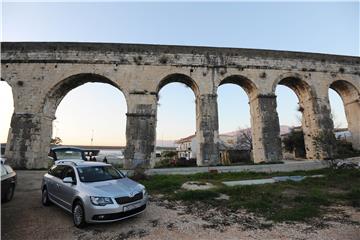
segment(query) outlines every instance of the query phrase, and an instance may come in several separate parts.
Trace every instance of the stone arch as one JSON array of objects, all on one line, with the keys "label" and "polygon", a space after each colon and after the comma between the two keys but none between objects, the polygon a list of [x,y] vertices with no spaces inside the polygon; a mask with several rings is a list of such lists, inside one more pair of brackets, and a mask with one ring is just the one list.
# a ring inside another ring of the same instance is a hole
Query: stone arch
[{"label": "stone arch", "polygon": [[360,120],[360,92],[353,84],[348,81],[344,80],[334,80],[328,87],[332,89],[338,93],[341,98],[343,102],[346,116],[348,124],[348,129],[351,134],[351,141],[354,148],[360,150],[360,130],[359,126]]},{"label": "stone arch", "polygon": [[360,92],[353,84],[348,81],[344,80],[334,80],[329,86],[329,88],[333,89],[335,91],[339,94],[345,104],[352,103],[350,102],[356,101],[360,101]]},{"label": "stone arch", "polygon": [[276,85],[273,86],[273,90],[275,90],[277,85],[283,85],[289,88],[294,91],[298,98],[299,102],[299,110],[302,115],[302,125],[301,127],[304,134],[304,140],[306,156],[307,159],[321,159],[328,158],[328,154],[323,148],[325,147],[319,144],[317,139],[322,135],[322,132],[332,132],[333,125],[330,118],[330,112],[327,106],[323,105],[322,100],[318,99],[315,91],[311,85],[299,74],[295,73],[296,74],[290,74],[281,75],[275,82]]},{"label": "stone arch", "polygon": [[[40,112],[37,118],[37,126],[39,133],[39,137],[35,140],[39,142],[35,144],[39,145],[39,154],[44,160],[35,160],[38,161],[46,161],[46,157],[49,149],[49,145],[51,138],[52,134],[53,120],[55,120],[55,114],[58,107],[60,103],[67,94],[72,90],[84,84],[89,83],[104,83],[109,84],[120,90],[120,92],[124,95],[127,106],[128,107],[127,95],[121,90],[117,83],[102,75],[91,73],[81,73],[79,74],[71,75],[58,82],[52,87],[48,90],[43,99],[40,106]],[[46,162],[39,162],[38,165],[46,165]]]},{"label": "stone arch", "polygon": [[[292,72],[285,72],[287,73],[280,74],[274,81],[272,85],[272,93],[275,94],[276,88],[279,84],[279,83],[285,79],[295,79],[299,81],[305,81],[303,80],[304,78],[301,74]],[[282,85],[284,85],[283,83]]]},{"label": "stone arch", "polygon": [[231,75],[220,81],[218,87],[225,84],[234,84],[240,86],[247,94],[250,100],[257,96],[259,92],[257,87],[255,83],[249,79],[241,75]]},{"label": "stone arch", "polygon": [[72,90],[84,84],[97,82],[98,83],[104,83],[109,84],[120,90],[121,93],[123,93],[128,107],[128,100],[127,95],[120,87],[117,83],[102,75],[90,73],[82,73],[73,75],[67,77],[56,84],[48,91],[43,100],[42,105],[42,111],[45,116],[54,117],[57,107],[65,96]]},{"label": "stone arch", "polygon": [[304,135],[304,139],[305,149],[306,158],[313,158],[309,153],[311,150],[312,143],[312,139],[310,131],[311,127],[311,121],[313,110],[313,106],[311,102],[312,91],[310,86],[306,82],[302,80],[301,76],[299,74],[290,75],[284,76],[276,83],[275,90],[277,85],[282,85],[287,87],[291,89],[295,93],[297,97],[299,102],[298,110],[302,113],[302,122],[301,127],[303,131]]},{"label": "stone arch", "polygon": [[[255,98],[258,94],[258,89],[254,82],[247,78],[241,75],[231,75],[226,77],[219,82],[219,84],[216,89],[217,90],[222,86],[228,84],[230,84],[235,85],[241,88],[246,94],[248,99],[247,103],[249,104],[249,110],[250,118],[249,116],[250,123],[250,127],[252,128],[254,124],[253,118],[254,118],[251,113],[251,100]],[[223,164],[230,163],[231,159],[221,158],[221,163]],[[219,135],[219,144],[220,142],[219,148],[220,146],[219,152],[223,151],[225,149],[221,149],[222,144],[221,143],[221,135]],[[250,156],[253,149],[253,144],[251,143],[249,154]],[[253,131],[251,131],[252,139],[256,139],[253,135]],[[238,102],[238,105],[246,104],[246,102],[244,103]],[[239,122],[237,126],[241,126],[241,122]],[[220,125],[220,120],[219,122],[219,127]],[[235,130],[237,129],[232,129]]]},{"label": "stone arch", "polygon": [[287,73],[280,75],[274,82],[274,83],[272,87],[272,93],[275,94],[276,88],[279,85],[283,85],[293,90],[299,99],[299,101],[309,99],[307,98],[315,97],[315,93],[309,83],[305,80],[303,76],[297,73]]},{"label": "stone arch", "polygon": [[159,83],[156,90],[157,95],[158,95],[161,89],[167,84],[177,82],[182,83],[191,88],[195,96],[196,97],[200,95],[200,91],[198,86],[196,82],[189,76],[184,74],[176,73],[172,73],[174,74],[170,74],[163,78]]}]

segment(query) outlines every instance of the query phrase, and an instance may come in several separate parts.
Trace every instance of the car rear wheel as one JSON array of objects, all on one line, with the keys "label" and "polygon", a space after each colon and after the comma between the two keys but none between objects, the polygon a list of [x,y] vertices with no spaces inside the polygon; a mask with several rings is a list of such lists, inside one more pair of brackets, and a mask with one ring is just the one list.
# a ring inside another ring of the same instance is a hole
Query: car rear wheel
[{"label": "car rear wheel", "polygon": [[47,188],[44,188],[42,192],[42,204],[45,206],[49,206],[51,202],[50,201],[48,197],[48,193]]},{"label": "car rear wheel", "polygon": [[75,226],[79,228],[83,228],[86,224],[85,219],[85,214],[84,209],[80,201],[76,202],[73,208],[73,221]]},{"label": "car rear wheel", "polygon": [[14,185],[11,185],[8,189],[5,195],[5,201],[7,202],[11,200],[13,198],[15,187]]}]

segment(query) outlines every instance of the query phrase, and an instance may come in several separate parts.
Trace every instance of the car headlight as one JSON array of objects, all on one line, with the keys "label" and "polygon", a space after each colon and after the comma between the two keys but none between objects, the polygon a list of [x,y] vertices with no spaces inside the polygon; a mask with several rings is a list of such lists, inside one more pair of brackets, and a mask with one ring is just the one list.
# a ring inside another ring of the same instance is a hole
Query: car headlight
[{"label": "car headlight", "polygon": [[104,206],[108,204],[113,204],[113,202],[111,198],[109,197],[99,197],[91,196],[90,199],[93,205],[102,206]]}]

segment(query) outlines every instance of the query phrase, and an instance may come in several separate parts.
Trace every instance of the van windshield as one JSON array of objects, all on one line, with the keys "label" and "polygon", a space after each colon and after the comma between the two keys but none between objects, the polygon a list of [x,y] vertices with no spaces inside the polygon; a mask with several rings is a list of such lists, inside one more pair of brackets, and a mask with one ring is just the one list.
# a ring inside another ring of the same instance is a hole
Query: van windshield
[{"label": "van windshield", "polygon": [[81,151],[67,150],[65,151],[56,151],[56,156],[57,160],[72,159],[76,159],[83,160],[82,156],[82,152]]},{"label": "van windshield", "polygon": [[81,182],[95,182],[111,180],[124,178],[124,175],[113,167],[111,166],[84,166],[82,167],[77,167],[77,169],[79,176]]}]

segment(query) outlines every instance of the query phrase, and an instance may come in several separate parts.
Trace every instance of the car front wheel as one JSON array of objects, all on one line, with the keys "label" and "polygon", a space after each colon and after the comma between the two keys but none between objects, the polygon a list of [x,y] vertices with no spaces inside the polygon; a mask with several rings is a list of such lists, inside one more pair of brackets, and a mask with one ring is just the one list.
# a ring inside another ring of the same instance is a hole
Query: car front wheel
[{"label": "car front wheel", "polygon": [[13,198],[15,187],[14,185],[11,185],[8,189],[5,195],[5,201],[7,202],[11,200]]},{"label": "car front wheel", "polygon": [[85,214],[84,209],[80,201],[79,201],[77,202],[76,202],[73,208],[73,221],[75,226],[79,228],[81,228],[85,226],[86,225],[85,218]]},{"label": "car front wheel", "polygon": [[48,193],[47,188],[44,188],[42,192],[42,203],[44,206],[48,206],[50,205],[50,201],[48,197]]}]

